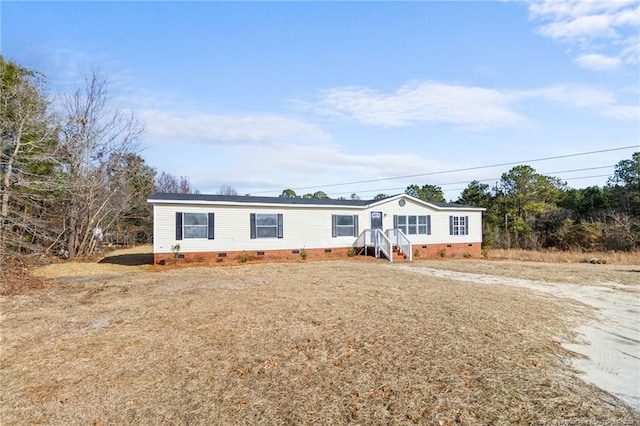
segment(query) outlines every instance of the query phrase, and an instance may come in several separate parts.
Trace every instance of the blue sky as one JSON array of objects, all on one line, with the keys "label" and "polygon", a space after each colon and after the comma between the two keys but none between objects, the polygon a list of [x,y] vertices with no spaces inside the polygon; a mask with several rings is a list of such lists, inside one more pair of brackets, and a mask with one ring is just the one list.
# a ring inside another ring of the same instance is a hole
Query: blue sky
[{"label": "blue sky", "polygon": [[605,184],[615,164],[640,149],[640,1],[422,2],[5,2],[1,3],[1,55],[47,75],[52,94],[73,90],[88,70],[96,68],[108,76],[115,103],[139,116],[146,124],[141,153],[149,165],[177,176],[185,175],[201,193],[217,193],[221,186],[231,186],[241,194],[277,195],[287,187],[302,193],[324,190],[333,198],[358,193],[364,200],[379,193],[396,194],[412,183],[441,185],[448,199],[455,200],[468,182],[476,178],[492,185],[513,166],[477,167],[625,147],[621,150],[528,163],[539,172],[561,177],[573,188]]}]

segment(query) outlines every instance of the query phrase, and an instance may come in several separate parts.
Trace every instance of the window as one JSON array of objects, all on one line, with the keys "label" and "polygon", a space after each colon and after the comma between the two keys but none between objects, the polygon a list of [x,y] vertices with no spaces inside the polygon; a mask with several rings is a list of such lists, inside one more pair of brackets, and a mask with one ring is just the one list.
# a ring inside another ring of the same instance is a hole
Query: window
[{"label": "window", "polygon": [[412,235],[416,235],[417,233],[417,216],[408,216],[408,234]]},{"label": "window", "polygon": [[468,235],[468,216],[449,216],[450,231],[450,235]]},{"label": "window", "polygon": [[395,228],[400,230],[404,233],[407,234],[407,217],[405,216],[395,216],[396,225]]},{"label": "window", "polygon": [[283,214],[252,214],[250,216],[250,239],[263,238],[283,238]]},{"label": "window", "polygon": [[427,234],[428,229],[428,225],[427,216],[418,216],[418,234]]},{"label": "window", "polygon": [[192,238],[206,238],[208,226],[207,215],[203,213],[183,213],[183,238],[187,239]]},{"label": "window", "polygon": [[332,237],[340,237],[342,236],[357,237],[359,233],[358,226],[358,215],[332,215]]},{"label": "window", "polygon": [[204,213],[176,212],[176,240],[189,239],[214,239],[214,213]]},{"label": "window", "polygon": [[277,234],[277,214],[262,214],[260,215],[256,215],[255,219],[256,233],[256,238],[276,238]]},{"label": "window", "polygon": [[406,216],[394,215],[394,228],[401,230],[404,234],[411,235],[431,235],[431,219],[430,215],[422,215]]}]

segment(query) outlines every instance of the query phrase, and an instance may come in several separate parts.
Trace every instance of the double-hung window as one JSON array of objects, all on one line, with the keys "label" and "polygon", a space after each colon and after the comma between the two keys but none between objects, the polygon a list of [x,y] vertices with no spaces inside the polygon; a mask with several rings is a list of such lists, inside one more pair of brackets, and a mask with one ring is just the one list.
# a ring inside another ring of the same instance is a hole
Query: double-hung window
[{"label": "double-hung window", "polygon": [[409,216],[407,217],[408,221],[408,234],[412,235],[416,235],[417,233],[417,216]]},{"label": "double-hung window", "polygon": [[418,216],[418,234],[430,234],[430,216]]},{"label": "double-hung window", "polygon": [[214,239],[214,213],[176,212],[176,240],[191,239]]},{"label": "double-hung window", "polygon": [[250,235],[251,239],[264,238],[283,238],[283,214],[258,214],[250,213]]},{"label": "double-hung window", "polygon": [[396,216],[395,219],[396,223],[395,228],[400,230],[405,234],[407,234],[407,216]]},{"label": "double-hung window", "polygon": [[332,215],[332,237],[340,237],[342,236],[357,237],[359,232],[358,227],[358,215]]},{"label": "double-hung window", "polygon": [[405,235],[431,235],[431,219],[430,215],[410,215],[406,216],[402,215],[394,215],[394,228],[401,230]]},{"label": "double-hung window", "polygon": [[450,235],[469,235],[468,224],[468,216],[450,216],[449,219]]}]

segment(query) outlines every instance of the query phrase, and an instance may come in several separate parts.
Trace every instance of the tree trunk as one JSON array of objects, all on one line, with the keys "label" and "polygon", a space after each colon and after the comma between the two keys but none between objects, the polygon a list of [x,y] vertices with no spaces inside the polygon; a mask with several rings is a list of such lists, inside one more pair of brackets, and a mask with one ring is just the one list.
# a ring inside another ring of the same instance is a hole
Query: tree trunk
[{"label": "tree trunk", "polygon": [[76,256],[76,237],[77,231],[76,227],[77,221],[75,212],[72,206],[72,211],[69,218],[69,224],[70,234],[69,234],[67,247],[68,253],[68,260],[74,260]]}]

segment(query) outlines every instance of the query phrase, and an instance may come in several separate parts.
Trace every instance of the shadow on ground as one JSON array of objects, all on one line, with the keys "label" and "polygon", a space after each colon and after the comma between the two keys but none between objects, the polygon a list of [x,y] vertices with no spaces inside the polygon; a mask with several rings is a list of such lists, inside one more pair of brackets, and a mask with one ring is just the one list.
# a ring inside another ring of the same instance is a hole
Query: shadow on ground
[{"label": "shadow on ground", "polygon": [[129,254],[109,256],[99,261],[98,263],[109,264],[113,264],[129,266],[137,266],[142,265],[153,264],[153,253],[140,253],[138,254]]}]

